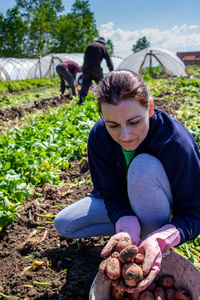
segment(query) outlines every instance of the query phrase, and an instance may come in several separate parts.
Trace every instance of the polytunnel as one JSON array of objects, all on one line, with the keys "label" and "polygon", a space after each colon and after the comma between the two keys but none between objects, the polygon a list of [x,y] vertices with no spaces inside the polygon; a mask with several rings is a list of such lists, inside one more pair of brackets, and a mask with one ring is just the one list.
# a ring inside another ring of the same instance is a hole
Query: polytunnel
[{"label": "polytunnel", "polygon": [[[0,81],[17,80],[22,80],[30,78],[30,79],[39,78],[48,78],[57,76],[55,68],[58,63],[62,61],[72,60],[80,65],[83,65],[83,61],[84,53],[60,53],[56,54],[53,54],[42,57],[36,59],[20,58],[0,58]],[[111,57],[112,61],[113,61],[114,69],[116,69],[123,59],[116,57]],[[101,66],[105,74],[109,72],[105,59],[103,59]]]},{"label": "polytunnel", "polygon": [[20,58],[22,59],[16,58],[0,58],[0,81],[9,80],[23,80],[28,78],[32,78],[31,75],[31,71],[33,68],[36,69],[38,65],[38,59],[32,59]]},{"label": "polytunnel", "polygon": [[131,70],[141,75],[142,73],[142,69],[160,66],[162,66],[164,70],[165,75],[168,76],[187,76],[186,72],[185,71],[185,66],[184,64],[179,57],[169,50],[152,48],[148,48],[139,51],[130,55],[126,58],[118,65],[117,69],[126,69]]}]

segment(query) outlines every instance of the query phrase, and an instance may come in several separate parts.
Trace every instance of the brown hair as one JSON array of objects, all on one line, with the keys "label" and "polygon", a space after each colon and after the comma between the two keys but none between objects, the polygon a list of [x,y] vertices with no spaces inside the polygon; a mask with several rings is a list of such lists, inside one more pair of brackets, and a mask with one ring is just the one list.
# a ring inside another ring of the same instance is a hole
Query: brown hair
[{"label": "brown hair", "polygon": [[99,112],[101,115],[101,104],[106,103],[114,105],[118,105],[121,102],[131,98],[140,102],[141,105],[147,107],[150,102],[150,99],[146,85],[142,78],[137,74],[129,70],[115,70],[105,75],[101,82],[100,82],[95,90],[95,95],[96,95]]}]

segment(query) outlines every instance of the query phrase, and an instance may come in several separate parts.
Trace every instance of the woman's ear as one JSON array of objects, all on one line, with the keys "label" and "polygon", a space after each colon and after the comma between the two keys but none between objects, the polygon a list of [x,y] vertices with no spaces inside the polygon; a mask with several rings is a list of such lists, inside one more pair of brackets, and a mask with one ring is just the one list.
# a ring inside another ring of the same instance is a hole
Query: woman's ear
[{"label": "woman's ear", "polygon": [[151,118],[153,116],[154,112],[154,103],[152,98],[150,98],[149,111],[149,118]]}]

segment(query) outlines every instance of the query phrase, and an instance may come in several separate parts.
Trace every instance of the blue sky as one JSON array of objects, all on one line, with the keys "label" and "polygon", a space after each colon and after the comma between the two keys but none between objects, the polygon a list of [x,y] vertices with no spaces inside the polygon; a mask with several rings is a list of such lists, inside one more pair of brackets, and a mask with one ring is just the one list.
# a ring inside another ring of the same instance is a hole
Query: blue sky
[{"label": "blue sky", "polygon": [[[106,40],[111,39],[114,45],[114,54],[118,56],[125,57],[132,53],[131,48],[139,38],[146,36],[152,47],[166,49],[175,53],[177,52],[192,51],[200,51],[200,0],[194,0],[137,0],[89,0],[91,13],[93,11],[97,27],[101,36],[104,36]],[[14,7],[15,1],[13,0],[0,0],[0,12],[5,14],[8,9]],[[63,0],[62,2],[65,8],[64,13],[69,13],[75,0]]]}]

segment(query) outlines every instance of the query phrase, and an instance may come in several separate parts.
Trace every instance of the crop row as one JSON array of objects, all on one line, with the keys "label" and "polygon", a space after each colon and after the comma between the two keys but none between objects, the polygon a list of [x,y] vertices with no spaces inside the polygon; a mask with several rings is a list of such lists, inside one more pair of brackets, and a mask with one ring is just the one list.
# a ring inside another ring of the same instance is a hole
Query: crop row
[{"label": "crop row", "polygon": [[82,157],[87,154],[87,139],[90,130],[98,116],[95,107],[95,103],[88,98],[86,106],[79,107],[72,104],[49,111],[44,115],[37,116],[31,119],[27,125],[21,128],[16,126],[12,129],[4,130],[0,135],[0,155],[1,159],[0,168],[0,226],[4,226],[13,220],[17,206],[24,202],[31,189],[46,183],[59,185],[59,175],[62,169],[68,168],[70,161]]},{"label": "crop row", "polygon": [[[17,215],[18,208],[23,203],[36,187],[40,187],[47,183],[58,185],[60,184],[60,174],[64,168],[66,170],[73,161],[87,155],[87,141],[89,133],[93,125],[98,118],[98,114],[95,103],[95,99],[89,93],[84,106],[76,106],[76,97],[71,101],[70,105],[49,110],[45,114],[33,115],[31,119],[26,124],[9,129],[4,128],[0,135],[0,226],[2,227],[12,222]],[[151,94],[154,98],[162,94],[164,100],[173,101],[179,94],[183,99],[182,104],[177,112],[177,119],[181,121],[191,132],[200,147],[200,80],[194,79],[177,78],[168,80],[164,79],[156,80],[149,80],[147,83]],[[193,242],[188,242],[175,249],[185,256],[198,267],[200,259],[199,253],[200,247],[200,236]],[[13,97],[11,92],[7,94],[10,100],[9,106],[15,105],[17,96]],[[38,90],[35,94],[31,93],[31,97],[37,97]],[[26,92],[19,95],[24,99]]]}]

